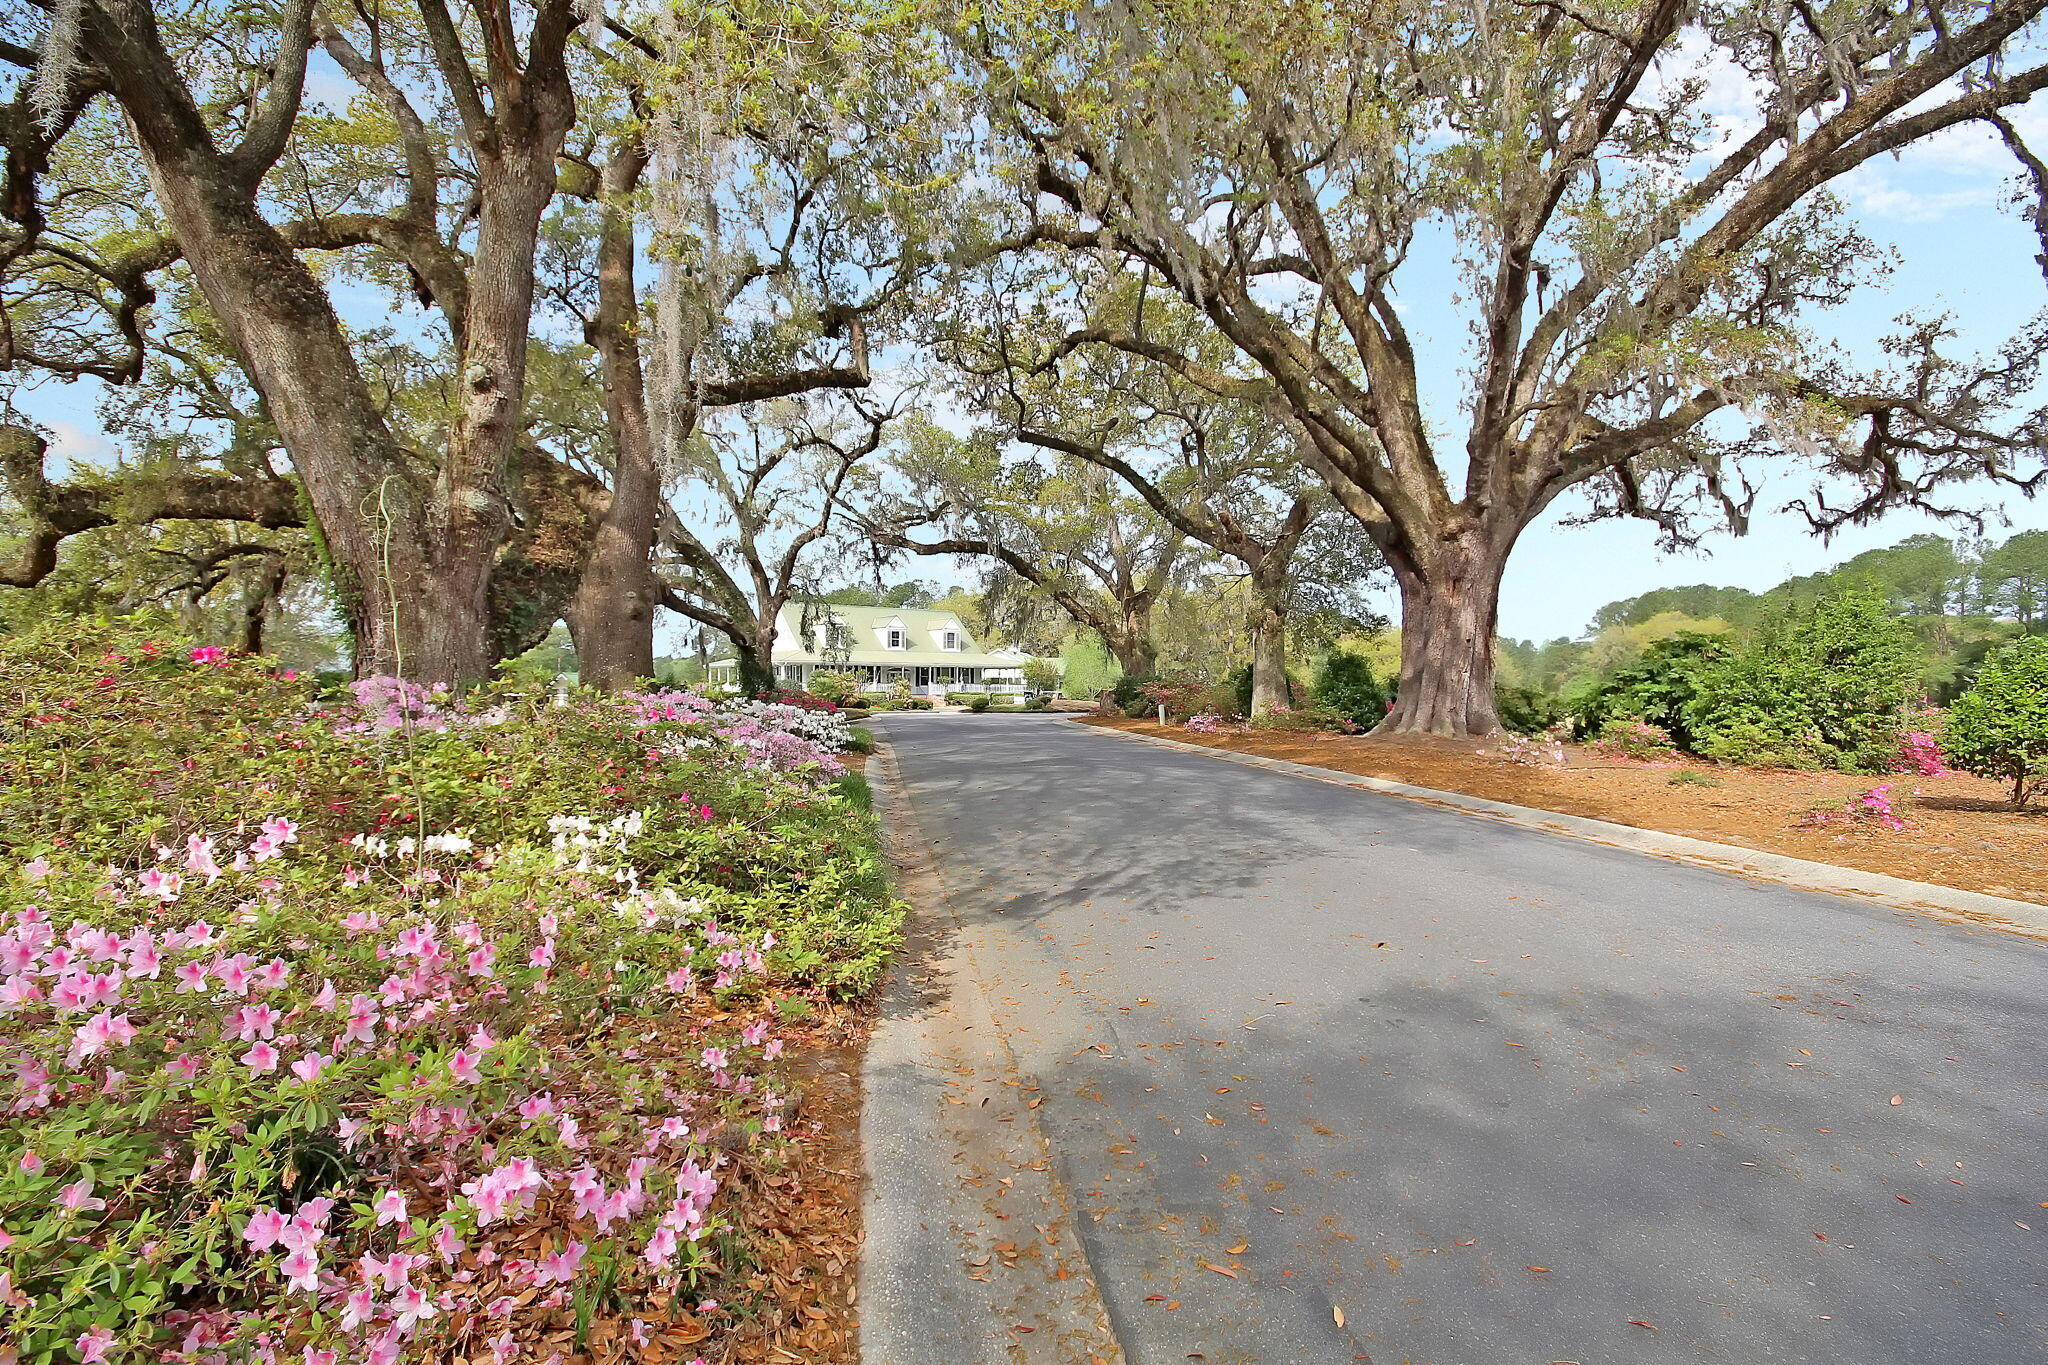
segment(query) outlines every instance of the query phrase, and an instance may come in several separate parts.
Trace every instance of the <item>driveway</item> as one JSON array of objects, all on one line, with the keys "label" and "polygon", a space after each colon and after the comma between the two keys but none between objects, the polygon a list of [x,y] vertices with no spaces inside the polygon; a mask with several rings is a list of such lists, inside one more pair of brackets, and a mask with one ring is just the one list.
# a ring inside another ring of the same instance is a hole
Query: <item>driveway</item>
[{"label": "driveway", "polygon": [[896,799],[885,803],[923,939],[895,982],[868,1072],[869,1250],[861,1286],[865,1357],[874,1364],[992,1359],[1626,1365],[1710,1361],[1993,1365],[2048,1360],[2048,945],[1781,887],[1152,745],[1051,718],[904,715],[881,721]]}]

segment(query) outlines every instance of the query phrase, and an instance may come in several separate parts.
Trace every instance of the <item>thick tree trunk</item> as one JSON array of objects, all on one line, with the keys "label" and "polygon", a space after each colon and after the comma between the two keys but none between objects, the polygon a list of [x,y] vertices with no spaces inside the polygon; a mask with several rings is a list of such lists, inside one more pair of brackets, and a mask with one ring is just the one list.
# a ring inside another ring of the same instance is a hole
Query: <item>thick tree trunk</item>
[{"label": "thick tree trunk", "polygon": [[757,627],[754,638],[739,650],[737,658],[740,689],[749,697],[757,697],[775,689],[776,682],[772,656],[774,637],[774,626],[772,621],[764,631]]},{"label": "thick tree trunk", "polygon": [[605,196],[597,251],[598,307],[587,334],[601,357],[604,400],[615,462],[611,503],[595,530],[581,580],[569,610],[571,629],[577,643],[580,682],[610,693],[654,674],[654,633],[660,591],[650,563],[660,508],[660,480],[646,403],[644,371],[637,341],[638,301],[634,270],[633,219],[621,200],[637,185],[646,157],[635,142],[622,148],[605,169],[601,186]]},{"label": "thick tree trunk", "polygon": [[1500,586],[1513,537],[1473,533],[1440,542],[1427,572],[1399,552],[1388,554],[1402,597],[1402,651],[1399,693],[1393,709],[1374,733],[1421,733],[1459,737],[1492,735],[1500,730],[1494,695],[1494,653]]},{"label": "thick tree trunk", "polygon": [[1149,676],[1157,671],[1157,653],[1148,635],[1140,637],[1106,641],[1125,676]]},{"label": "thick tree trunk", "polygon": [[1254,610],[1252,622],[1252,691],[1251,714],[1255,717],[1290,706],[1290,700],[1286,661],[1286,619],[1283,608],[1268,600]]}]

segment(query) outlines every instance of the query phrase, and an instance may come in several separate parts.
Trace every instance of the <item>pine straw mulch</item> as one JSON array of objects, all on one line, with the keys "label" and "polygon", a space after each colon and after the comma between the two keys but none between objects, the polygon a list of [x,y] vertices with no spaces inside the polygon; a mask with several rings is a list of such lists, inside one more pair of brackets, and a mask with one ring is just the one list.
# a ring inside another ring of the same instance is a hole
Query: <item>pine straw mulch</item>
[{"label": "pine straw mulch", "polygon": [[[2048,807],[2011,811],[2004,784],[1964,775],[1930,779],[1744,769],[1687,760],[1656,764],[1609,758],[1569,745],[1564,766],[1526,766],[1499,759],[1492,741],[1321,735],[1244,734],[1208,735],[1146,721],[1090,715],[1084,723],[1294,761],[1432,788],[2017,899],[2048,903]],[[1908,826],[1902,832],[1844,819],[1802,824],[1811,812],[1843,803],[1879,784],[1890,784],[1893,805]],[[1672,780],[1688,770],[1704,781]]]}]

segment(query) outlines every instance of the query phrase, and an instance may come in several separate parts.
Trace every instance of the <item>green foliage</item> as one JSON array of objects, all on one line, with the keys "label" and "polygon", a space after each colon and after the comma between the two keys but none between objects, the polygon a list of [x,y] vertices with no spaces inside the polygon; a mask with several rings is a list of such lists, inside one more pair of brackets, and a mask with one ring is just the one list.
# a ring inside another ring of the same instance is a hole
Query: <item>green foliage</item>
[{"label": "green foliage", "polygon": [[1666,731],[1639,718],[1622,716],[1610,719],[1602,726],[1591,747],[1609,755],[1647,761],[1665,760],[1677,755],[1670,737]]},{"label": "green foliage", "polygon": [[1666,730],[1680,747],[1692,752],[1699,743],[1688,718],[1689,709],[1701,698],[1701,679],[1735,654],[1735,646],[1723,635],[1688,632],[1652,642],[1631,662],[1570,696],[1566,705],[1584,733],[1597,733],[1612,717],[1637,717]]},{"label": "green foliage", "polygon": [[1060,695],[1068,699],[1092,700],[1102,691],[1112,686],[1121,675],[1121,667],[1093,634],[1081,633],[1062,650]]},{"label": "green foliage", "polygon": [[817,670],[812,673],[806,689],[812,695],[839,706],[851,706],[861,701],[863,694],[861,681],[849,673],[826,670]]},{"label": "green foliage", "polygon": [[975,694],[968,699],[966,705],[971,712],[978,713],[987,712],[992,704],[992,698],[985,694]]},{"label": "green foliage", "polygon": [[1122,715],[1133,717],[1156,716],[1157,707],[1145,694],[1145,687],[1161,680],[1158,674],[1131,674],[1118,676],[1110,686],[1110,702]]},{"label": "green foliage", "polygon": [[1758,595],[1742,588],[1693,585],[1656,589],[1637,596],[1608,603],[1595,613],[1589,629],[1596,633],[1612,627],[1642,625],[1658,615],[1674,612],[1695,618],[1718,618],[1739,626],[1748,624],[1758,616],[1762,603]]},{"label": "green foliage", "polygon": [[1503,728],[1516,734],[1537,735],[1549,730],[1566,717],[1563,705],[1556,697],[1533,688],[1497,686],[1495,690],[1496,711]]},{"label": "green foliage", "polygon": [[1720,781],[1696,769],[1685,769],[1673,775],[1668,781],[1667,785],[1676,786],[1692,786],[1712,788],[1722,785]]},{"label": "green foliage", "polygon": [[1348,651],[1336,650],[1325,656],[1312,684],[1311,695],[1317,705],[1331,709],[1358,726],[1368,728],[1379,723],[1386,713],[1387,696],[1366,658]]},{"label": "green foliage", "polygon": [[875,752],[875,741],[872,731],[863,726],[851,726],[849,732],[848,751],[869,754]]},{"label": "green foliage", "polygon": [[1025,661],[1021,668],[1024,683],[1029,691],[1035,694],[1051,694],[1060,687],[1062,676],[1059,666],[1049,659],[1034,657]]},{"label": "green foliage", "polygon": [[1252,719],[1249,723],[1253,730],[1276,733],[1350,733],[1359,728],[1350,718],[1329,706],[1316,705],[1299,708],[1281,707]]},{"label": "green foliage", "polygon": [[1044,711],[1050,708],[1050,698],[1043,694],[1037,694],[1028,698],[1021,704],[1019,709],[1027,711]]},{"label": "green foliage", "polygon": [[1943,750],[1950,764],[1969,772],[2012,783],[2012,805],[2022,808],[2043,782],[2048,780],[2048,636],[2028,636],[2007,645],[1988,659],[1972,686],[1950,707],[1942,737]]},{"label": "green foliage", "polygon": [[1729,762],[1867,772],[1887,772],[1896,760],[1907,706],[1916,699],[1919,658],[1911,630],[1888,611],[1884,599],[1872,591],[1851,589],[1820,598],[1809,608],[1787,608],[1766,617],[1740,649],[1706,669],[1695,679],[1698,695],[1685,708],[1685,719],[1702,755]]}]

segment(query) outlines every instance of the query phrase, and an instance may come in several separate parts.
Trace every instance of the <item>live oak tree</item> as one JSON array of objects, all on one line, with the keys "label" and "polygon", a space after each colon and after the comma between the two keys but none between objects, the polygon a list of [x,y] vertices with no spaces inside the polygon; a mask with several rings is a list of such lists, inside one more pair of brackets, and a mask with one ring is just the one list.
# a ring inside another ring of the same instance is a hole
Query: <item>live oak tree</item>
[{"label": "live oak tree", "polygon": [[[419,0],[404,12],[320,10],[312,0],[160,11],[145,0],[57,0],[45,31],[0,52],[30,72],[17,103],[27,112],[11,131],[10,170],[25,170],[7,207],[21,238],[38,235],[38,162],[88,111],[116,107],[148,184],[149,207],[162,229],[138,249],[86,266],[119,295],[117,322],[146,307],[152,270],[175,259],[184,265],[258,392],[298,475],[356,638],[358,668],[447,682],[480,678],[491,662],[490,592],[493,569],[514,514],[507,489],[521,428],[539,220],[556,193],[556,158],[576,117],[568,45],[576,20],[572,0],[537,0],[525,8]],[[416,449],[392,428],[310,252],[362,248],[378,251],[439,314],[454,364],[439,441]],[[357,84],[364,102],[354,121],[386,132],[392,159],[347,180],[300,175],[296,158],[308,60],[316,44]]]},{"label": "live oak tree", "polygon": [[1156,672],[1160,652],[1154,618],[1166,596],[1195,562],[1186,534],[1166,522],[1117,476],[1096,464],[1048,451],[1041,461],[1008,455],[1009,432],[992,426],[960,437],[922,416],[910,417],[892,451],[886,479],[863,501],[858,516],[862,532],[877,546],[919,555],[981,557],[996,566],[987,601],[998,607],[1022,585],[1098,636],[1127,675]]},{"label": "live oak tree", "polygon": [[662,605],[725,636],[732,646],[742,689],[757,694],[774,686],[772,654],[783,609],[794,601],[819,596],[819,551],[836,549],[835,529],[847,519],[849,481],[878,449],[897,412],[853,402],[838,404],[813,396],[768,403],[747,426],[711,432],[698,444],[694,466],[685,471],[686,492],[695,490],[701,524],[722,526],[723,535],[694,535],[672,524],[663,528],[658,580]]},{"label": "live oak tree", "polygon": [[[1245,362],[1226,371],[1128,325],[1082,328],[1069,342],[1139,356],[1297,431],[1305,460],[1374,538],[1397,579],[1403,606],[1400,698],[1384,729],[1459,734],[1493,731],[1493,644],[1502,575],[1520,533],[1564,492],[1579,490],[1586,514],[1648,517],[1670,542],[1691,541],[1715,518],[1739,528],[1754,506],[1761,460],[1798,468],[1813,487],[1795,504],[1823,531],[1906,504],[1950,512],[1956,485],[1972,479],[2038,487],[2044,420],[2026,406],[2039,369],[2040,324],[1984,363],[1959,360],[1942,319],[1909,319],[1878,362],[1836,352],[1810,330],[1813,315],[1877,273],[1878,253],[1849,223],[1828,188],[1868,161],[1973,125],[1994,129],[2014,150],[2030,192],[2048,188],[2048,176],[2004,115],[2048,83],[2035,43],[2042,0],[1816,6],[1635,0],[1594,7],[1563,0],[1484,0],[1461,6],[1386,0],[1338,9],[1297,0],[1249,9],[1208,0],[1146,0],[977,12],[951,27],[959,62],[992,134],[991,175],[1013,189],[990,197],[983,250],[1108,253],[1176,292]],[[1430,247],[1449,241],[1471,334],[1461,439],[1453,446],[1425,415],[1426,377],[1397,300],[1444,290]],[[1747,109],[1707,110],[1708,81],[1745,90]]]},{"label": "live oak tree", "polygon": [[1296,453],[1294,428],[1274,422],[1256,406],[1214,394],[1171,371],[1114,349],[1089,347],[1067,354],[1063,314],[1078,327],[1116,320],[1131,333],[1193,355],[1219,374],[1233,362],[1227,343],[1200,328],[1177,298],[1151,296],[1147,280],[1081,263],[1024,304],[1013,273],[998,268],[985,293],[988,325],[958,330],[948,347],[953,370],[970,377],[960,395],[1006,423],[1006,434],[1019,443],[1104,469],[1124,483],[1169,530],[1206,549],[1240,576],[1246,589],[1252,676],[1252,715],[1287,705],[1289,619],[1320,573],[1370,574],[1352,555],[1304,555],[1304,547],[1329,540],[1329,521],[1345,516]]},{"label": "live oak tree", "polygon": [[[796,395],[868,387],[870,334],[898,322],[924,261],[930,194],[894,186],[927,178],[930,152],[920,51],[889,6],[842,5],[815,12],[777,0],[712,0],[607,20],[605,82],[602,146],[570,155],[572,191],[591,206],[559,224],[563,237],[593,244],[557,293],[601,361],[596,375],[609,434],[607,507],[594,524],[582,580],[564,612],[576,641],[580,680],[610,689],[653,673],[655,612],[663,605],[729,636],[749,687],[768,685],[766,633],[801,572],[803,555],[828,530],[852,446],[820,431],[874,410],[854,405],[829,418],[814,404],[757,413],[777,433],[762,444],[745,439],[759,406]],[[771,553],[772,531],[790,519],[798,482],[808,497],[803,527]],[[676,509],[676,498],[710,500],[720,537]],[[652,565],[656,555],[682,572],[666,580]],[[721,468],[718,453],[747,452]]]}]

